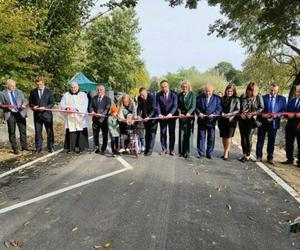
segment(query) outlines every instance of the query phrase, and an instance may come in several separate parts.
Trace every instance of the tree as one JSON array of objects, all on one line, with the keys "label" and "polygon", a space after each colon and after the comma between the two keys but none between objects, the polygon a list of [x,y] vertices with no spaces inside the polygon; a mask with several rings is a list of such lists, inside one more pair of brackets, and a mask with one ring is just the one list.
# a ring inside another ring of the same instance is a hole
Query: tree
[{"label": "tree", "polygon": [[280,87],[280,89],[284,90],[288,89],[288,87],[291,81],[291,77],[289,76],[293,73],[293,68],[289,65],[282,65],[278,63],[266,54],[262,54],[258,55],[257,54],[253,54],[246,59],[243,64],[243,76],[245,79],[252,80],[258,83],[261,88],[266,90],[271,82],[277,83]]},{"label": "tree", "polygon": [[136,36],[140,29],[138,21],[136,17],[136,13],[133,9],[125,10],[113,10],[110,15],[99,17],[87,30],[86,35],[86,39],[89,43],[87,53],[88,62],[86,70],[100,82],[109,82],[114,89],[121,91],[128,92],[135,84],[132,76],[138,72],[143,67],[143,63],[139,58],[141,51],[139,43]]},{"label": "tree", "polygon": [[[268,0],[253,1],[245,0],[207,0],[208,4],[212,6],[218,6],[221,12],[226,18],[216,20],[209,28],[209,34],[216,33],[220,38],[228,37],[232,39],[241,41],[242,45],[246,47],[250,53],[258,53],[268,54],[273,60],[282,65],[288,64],[293,67],[293,74],[294,80],[290,92],[290,97],[294,96],[295,92],[295,86],[300,84],[300,75],[299,60],[296,58],[300,56],[300,1],[290,0],[276,0],[272,1]],[[183,4],[188,8],[197,8],[197,3],[201,0],[167,0],[172,7]]]},{"label": "tree", "polygon": [[241,82],[240,75],[240,71],[234,68],[232,64],[228,62],[221,62],[216,66],[213,68],[217,70],[222,74],[223,74],[228,82],[231,82],[237,85],[240,85],[242,81]]},{"label": "tree", "polygon": [[37,31],[40,20],[37,16],[42,13],[43,10],[39,9],[20,6],[17,0],[0,0],[0,54],[1,58],[0,63],[0,75],[1,83],[4,85],[5,80],[9,78],[15,79],[21,88],[28,91],[31,86],[32,75],[36,74],[40,68],[37,62],[40,54],[44,52],[46,48],[46,44],[36,38],[35,34]]}]

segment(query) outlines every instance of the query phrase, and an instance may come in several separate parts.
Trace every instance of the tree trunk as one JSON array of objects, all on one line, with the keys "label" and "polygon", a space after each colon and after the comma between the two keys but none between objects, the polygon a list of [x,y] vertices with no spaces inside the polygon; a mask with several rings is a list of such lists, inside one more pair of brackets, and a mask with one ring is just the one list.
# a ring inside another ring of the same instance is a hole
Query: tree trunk
[{"label": "tree trunk", "polygon": [[299,71],[296,76],[296,77],[293,82],[292,85],[292,86],[289,93],[289,100],[295,97],[296,92],[296,88],[299,84],[300,86],[300,71]]}]

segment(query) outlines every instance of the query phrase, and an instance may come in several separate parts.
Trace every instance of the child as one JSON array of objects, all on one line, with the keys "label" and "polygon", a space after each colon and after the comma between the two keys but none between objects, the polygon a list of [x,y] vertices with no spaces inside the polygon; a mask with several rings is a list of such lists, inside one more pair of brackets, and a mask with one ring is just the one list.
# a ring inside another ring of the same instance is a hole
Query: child
[{"label": "child", "polygon": [[115,154],[118,154],[118,145],[120,133],[119,124],[117,115],[118,113],[118,109],[117,107],[113,105],[111,109],[111,116],[109,116],[108,120],[109,132],[111,139],[111,145],[112,155],[115,156]]},{"label": "child", "polygon": [[138,147],[140,152],[138,153],[143,153],[145,150],[145,130],[144,123],[143,121],[139,121],[138,123],[137,121],[136,130],[138,138]]}]

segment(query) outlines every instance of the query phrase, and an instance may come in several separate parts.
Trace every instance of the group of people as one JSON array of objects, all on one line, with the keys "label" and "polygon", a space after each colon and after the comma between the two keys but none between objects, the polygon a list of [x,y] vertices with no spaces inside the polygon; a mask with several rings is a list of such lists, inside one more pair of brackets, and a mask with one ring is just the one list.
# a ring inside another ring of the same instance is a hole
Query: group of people
[{"label": "group of people", "polygon": [[[222,97],[214,93],[213,85],[208,84],[198,96],[192,91],[191,84],[187,81],[182,81],[180,94],[170,89],[168,81],[163,79],[160,83],[160,91],[156,93],[149,93],[146,88],[140,88],[136,104],[126,93],[116,104],[106,95],[104,86],[98,85],[96,95],[89,99],[86,93],[80,91],[78,83],[72,83],[68,92],[64,94],[60,102],[60,112],[65,116],[65,142],[64,147],[67,152],[82,152],[89,148],[88,134],[89,116],[92,116],[92,127],[95,153],[105,154],[109,135],[111,140],[111,149],[113,154],[118,154],[128,150],[128,126],[136,129],[141,150],[145,156],[150,156],[153,152],[158,125],[160,125],[160,138],[161,148],[160,155],[175,155],[176,121],[179,120],[178,153],[180,157],[189,158],[193,153],[194,122],[197,121],[197,149],[198,157],[205,157],[211,160],[214,149],[216,126],[218,126],[224,149],[223,159],[228,160],[230,156],[230,149],[237,125],[239,126],[243,156],[240,160],[244,162],[249,161],[251,155],[253,135],[257,128],[256,160],[261,162],[263,155],[263,148],[266,135],[268,140],[267,147],[267,162],[274,165],[273,158],[276,134],[280,126],[280,121],[283,114],[287,118],[286,131],[286,153],[287,159],[284,164],[294,164],[294,142],[297,137],[298,151],[298,160],[300,156],[300,85],[296,90],[296,97],[287,102],[284,96],[278,94],[279,88],[277,84],[273,83],[269,86],[269,93],[262,96],[255,82],[249,82],[244,93],[238,98],[235,84],[228,84]],[[54,99],[53,92],[45,86],[42,76],[36,78],[36,87],[30,93],[28,104],[22,91],[16,88],[16,83],[11,79],[7,81],[7,89],[1,93],[0,106],[4,111],[7,123],[10,143],[15,154],[19,153],[15,135],[16,125],[19,129],[21,150],[27,150],[26,131],[26,109],[28,105],[34,113],[35,141],[36,153],[42,153],[42,130],[44,125],[47,133],[47,147],[49,152],[53,151],[54,138],[53,125],[53,113]],[[99,139],[100,130],[102,135],[101,148]],[[300,160],[296,165],[300,168]]]}]

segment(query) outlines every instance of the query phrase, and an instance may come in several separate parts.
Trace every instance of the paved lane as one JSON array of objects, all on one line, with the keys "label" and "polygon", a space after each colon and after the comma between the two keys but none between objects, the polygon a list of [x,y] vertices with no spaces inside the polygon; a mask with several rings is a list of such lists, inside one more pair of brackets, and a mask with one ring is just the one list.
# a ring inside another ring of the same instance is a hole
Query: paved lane
[{"label": "paved lane", "polygon": [[[19,240],[23,242],[23,249],[93,249],[95,245],[111,242],[111,249],[254,249],[299,249],[300,241],[297,235],[287,236],[287,220],[292,219],[299,215],[299,204],[278,185],[271,180],[255,163],[243,164],[235,160],[225,162],[218,158],[222,155],[219,140],[217,144],[216,157],[212,160],[194,158],[189,160],[168,156],[161,157],[155,152],[152,157],[141,157],[137,160],[129,156],[124,156],[125,160],[130,163],[133,169],[38,202],[0,215],[1,226],[0,231],[0,241]],[[2,208],[99,176],[124,168],[120,162],[113,158],[91,154],[71,157],[62,154],[23,174],[30,178],[16,179],[18,175],[0,180],[0,199],[9,201]],[[234,148],[231,158],[237,158],[240,153]],[[0,249],[6,249],[2,243]],[[72,233],[74,227],[79,228]]]}]

